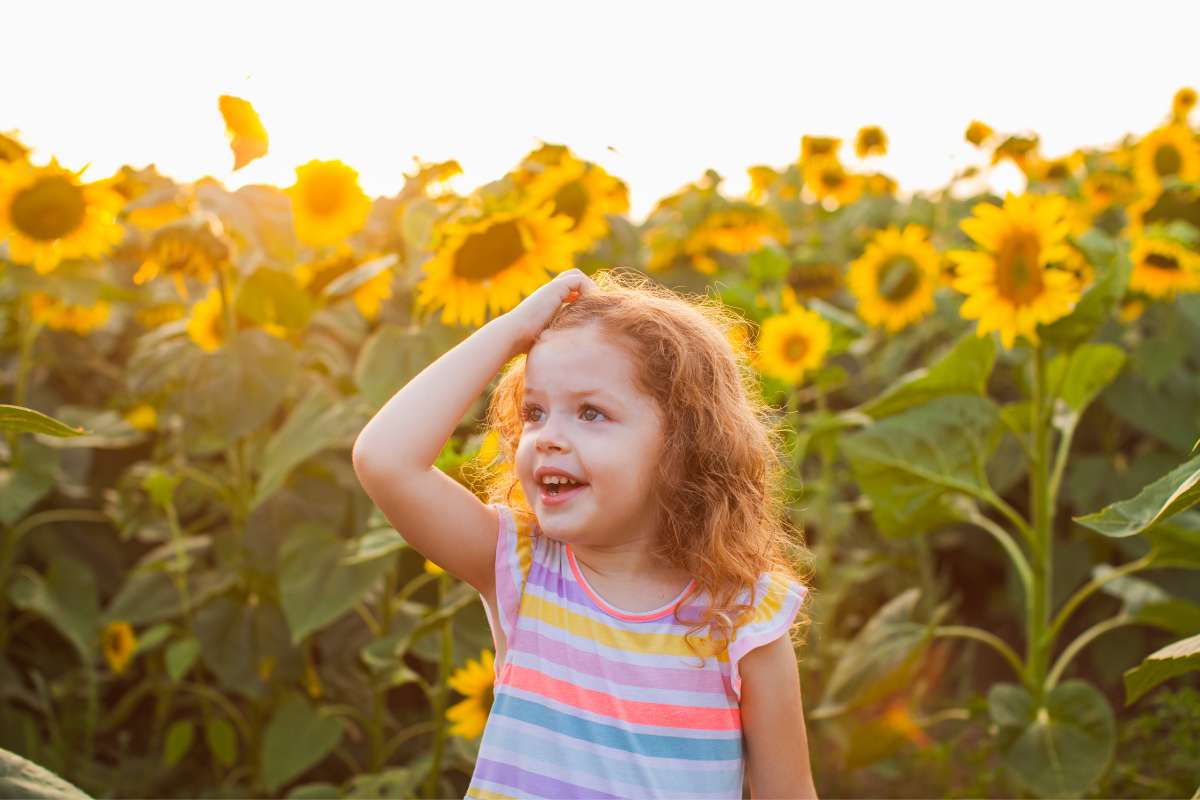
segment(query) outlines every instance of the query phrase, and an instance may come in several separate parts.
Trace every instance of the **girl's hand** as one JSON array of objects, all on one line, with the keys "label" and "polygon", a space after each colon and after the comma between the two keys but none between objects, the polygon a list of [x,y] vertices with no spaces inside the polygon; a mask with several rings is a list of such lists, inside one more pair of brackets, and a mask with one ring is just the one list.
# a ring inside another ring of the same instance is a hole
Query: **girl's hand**
[{"label": "girl's hand", "polygon": [[581,296],[597,291],[598,288],[591,278],[578,269],[573,268],[557,275],[550,281],[540,287],[504,316],[509,319],[515,336],[515,353],[527,352],[541,332],[563,303],[569,303]]}]

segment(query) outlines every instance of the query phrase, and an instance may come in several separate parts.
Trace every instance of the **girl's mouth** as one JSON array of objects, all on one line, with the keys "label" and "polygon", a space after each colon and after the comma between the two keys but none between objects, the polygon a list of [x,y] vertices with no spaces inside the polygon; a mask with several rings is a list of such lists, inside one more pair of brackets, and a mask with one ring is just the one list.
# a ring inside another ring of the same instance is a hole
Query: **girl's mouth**
[{"label": "girl's mouth", "polygon": [[589,485],[585,484],[570,485],[566,484],[554,484],[550,485],[540,484],[539,489],[539,495],[542,504],[546,506],[559,506],[565,504],[584,490]]}]

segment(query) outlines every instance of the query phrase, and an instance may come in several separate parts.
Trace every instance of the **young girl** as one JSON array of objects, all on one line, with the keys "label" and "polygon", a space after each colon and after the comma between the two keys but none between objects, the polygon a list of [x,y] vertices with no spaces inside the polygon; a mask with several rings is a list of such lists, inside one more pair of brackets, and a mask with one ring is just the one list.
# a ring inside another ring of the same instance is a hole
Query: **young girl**
[{"label": "young girl", "polygon": [[[425,557],[478,588],[496,645],[494,697],[467,797],[489,800],[514,797],[741,798],[746,777],[753,797],[815,798],[791,627],[809,590],[794,573],[778,488],[783,471],[767,407],[754,399],[746,358],[732,336],[734,317],[715,303],[688,301],[643,279],[605,271],[593,280],[573,268],[540,287],[513,310],[492,320],[416,376],[373,417],[354,443],[354,466],[364,488],[406,540]],[[431,465],[471,404],[507,363],[488,409],[488,426],[498,434],[509,468],[497,472],[487,504]]]}]

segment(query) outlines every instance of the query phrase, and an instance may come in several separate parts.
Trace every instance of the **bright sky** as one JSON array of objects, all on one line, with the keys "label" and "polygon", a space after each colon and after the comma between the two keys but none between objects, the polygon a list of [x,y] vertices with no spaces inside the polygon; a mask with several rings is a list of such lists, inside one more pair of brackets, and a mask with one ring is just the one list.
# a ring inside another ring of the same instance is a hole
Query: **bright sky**
[{"label": "bright sky", "polygon": [[[714,167],[731,195],[746,191],[745,167],[759,163],[781,167],[797,158],[801,134],[841,136],[843,158],[854,165],[852,141],[859,126],[879,123],[890,137],[890,153],[869,163],[897,179],[903,191],[935,188],[979,156],[961,137],[973,117],[1003,132],[1036,131],[1049,157],[1147,131],[1161,123],[1179,86],[1200,87],[1200,3],[1144,1],[1134,5],[1072,2],[699,2],[605,0],[601,2],[249,2],[6,2],[0,72],[0,131],[17,129],[39,164],[53,156],[95,180],[125,164],[156,166],[182,182],[211,174],[232,188],[257,181],[289,186],[296,166],[314,158],[339,158],[358,170],[369,195],[394,195],[416,156],[428,161],[457,158],[464,169],[461,191],[500,177],[542,140],[566,145],[629,183],[634,220],[641,220],[657,200]],[[216,100],[224,92],[253,103],[270,135],[270,154],[235,174]]]}]

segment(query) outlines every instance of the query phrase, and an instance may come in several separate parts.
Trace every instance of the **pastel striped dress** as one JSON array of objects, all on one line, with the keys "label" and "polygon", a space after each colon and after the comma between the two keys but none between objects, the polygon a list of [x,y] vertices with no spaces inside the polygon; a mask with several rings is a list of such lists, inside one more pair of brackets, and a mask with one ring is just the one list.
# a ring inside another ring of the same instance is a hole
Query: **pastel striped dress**
[{"label": "pastel striped dress", "polygon": [[[690,626],[674,620],[674,608],[696,588],[694,580],[670,603],[652,611],[634,614],[612,607],[589,586],[569,545],[517,526],[511,508],[497,503],[500,519],[496,558],[497,621],[488,616],[494,635],[498,624],[507,638],[505,663],[497,662],[494,701],[480,744],[479,756],[465,797],[489,800],[512,798],[742,798],[744,757],[739,702],[741,683],[737,665],[744,654],[787,633],[807,590],[789,577],[764,572],[756,588],[755,616],[740,628],[727,653],[705,656],[703,667],[683,639]],[[693,603],[700,595],[680,607],[685,621],[699,618]]]}]

